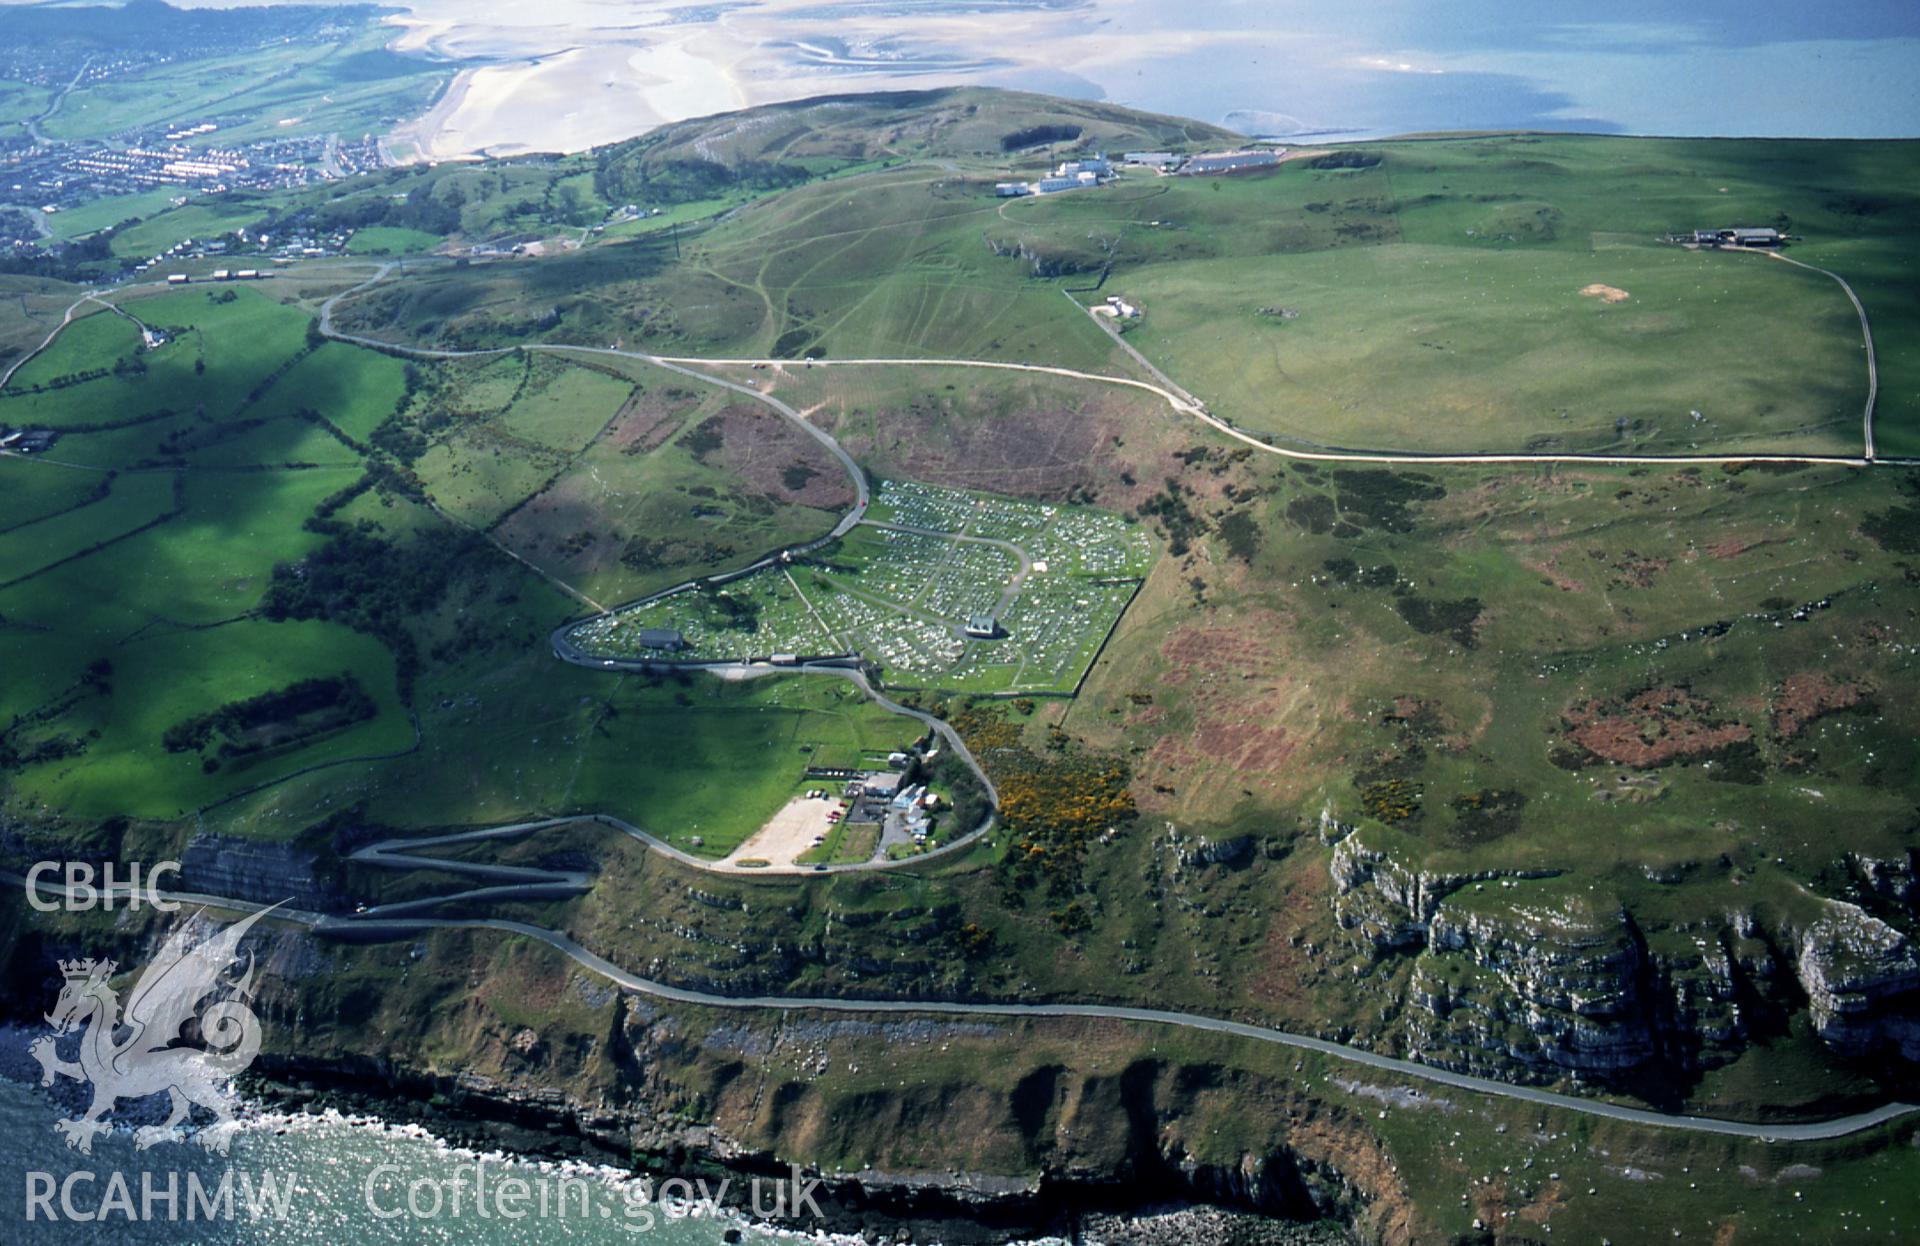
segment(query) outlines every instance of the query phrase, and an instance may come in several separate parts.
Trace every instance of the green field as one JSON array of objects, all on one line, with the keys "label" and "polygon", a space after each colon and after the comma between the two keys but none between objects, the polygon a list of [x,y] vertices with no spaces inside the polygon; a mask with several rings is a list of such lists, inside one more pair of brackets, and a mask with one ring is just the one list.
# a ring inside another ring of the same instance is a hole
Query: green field
[{"label": "green field", "polygon": [[[834,477],[782,485],[789,447],[812,446],[781,421],[666,384],[650,395],[625,374],[532,354],[473,364],[418,365],[310,335],[307,315],[255,288],[190,288],[130,300],[129,310],[169,339],[148,350],[131,320],[103,310],[77,321],[0,392],[0,421],[62,431],[46,462],[0,457],[13,508],[0,538],[0,611],[11,670],[0,711],[15,722],[3,740],[11,795],[74,818],[172,819],[217,807],[224,824],[266,836],[289,834],[352,792],[385,815],[423,825],[536,814],[553,806],[614,811],[677,839],[700,835],[720,854],[758,827],[789,792],[807,758],[847,765],[904,743],[901,724],[846,688],[805,681],[668,689],[600,678],[556,664],[539,641],[573,604],[421,503],[479,524],[513,514],[502,536],[571,574],[570,560],[612,558],[588,583],[612,589],[683,571],[678,558],[728,559],[737,542],[818,532],[832,515],[803,504],[811,489],[846,490]],[[396,625],[353,613],[351,597],[320,602],[325,617],[275,621],[261,610],[285,563],[330,555],[347,537],[375,544],[356,556],[410,562],[394,588],[423,577],[447,581]],[[371,714],[313,734],[294,721],[271,728],[292,742],[238,755],[161,747],[169,727],[309,681],[346,675],[372,697]],[[632,553],[623,536],[606,551],[560,540],[576,526],[677,498],[704,518],[662,516]],[[478,765],[467,800],[432,778]],[[631,757],[662,757],[652,778],[636,787]],[[501,716],[466,712],[481,696],[517,706]],[[733,799],[708,807],[715,773],[726,772]],[[703,545],[660,545],[674,524]],[[776,491],[781,503],[744,485],[736,470]]]},{"label": "green field", "polygon": [[[419,471],[437,500],[468,522],[491,524],[547,487],[613,419],[633,391],[630,382],[530,355],[481,368],[474,377],[481,383],[434,392],[427,400],[448,413],[447,429],[418,460]],[[499,381],[513,386],[503,394]]]},{"label": "green field", "polygon": [[1129,376],[1134,370],[1060,288],[1087,302],[1118,292],[1147,310],[1127,339],[1231,422],[1289,445],[1415,450],[1858,453],[1867,379],[1859,324],[1838,283],[1752,255],[1689,252],[1658,239],[1701,223],[1783,223],[1797,237],[1789,253],[1853,281],[1877,327],[1882,449],[1912,447],[1915,313],[1906,294],[1909,261],[1898,247],[1917,209],[1907,196],[1851,188],[1899,186],[1912,168],[1910,144],[1828,145],[1494,135],[1486,138],[1363,145],[1244,178],[1166,178],[1135,172],[1102,189],[1030,200],[994,200],[986,171],[909,165],[846,173],[758,201],[670,243],[655,232],[524,265],[434,275],[360,296],[344,312],[359,330],[461,346],[535,335],[559,340],[616,340],[664,351],[730,356],[949,357],[1048,363]]},{"label": "green field", "polygon": [[[1917,209],[1911,197],[1855,187],[1896,187],[1910,176],[1911,144],[1816,145],[1527,136],[1356,145],[1348,155],[1294,161],[1271,173],[1235,178],[1160,178],[1131,174],[1113,188],[1022,203],[1008,213],[1035,247],[1084,245],[1086,236],[1110,237],[1119,260],[1101,293],[1119,292],[1146,311],[1129,340],[1229,420],[1294,444],[1401,449],[1785,449],[1855,453],[1867,379],[1857,318],[1834,282],[1746,255],[1690,253],[1658,242],[1666,232],[1719,223],[1783,224],[1800,239],[1789,253],[1853,280],[1880,331],[1882,425],[1897,441],[1915,421],[1909,389],[1884,380],[1912,374],[1913,308],[1896,290],[1905,265],[1890,249]],[[1628,296],[1614,304],[1580,291],[1604,285]]]},{"label": "green field", "polygon": [[40,115],[51,101],[53,91],[48,87],[35,83],[11,80],[0,80],[0,118],[21,119],[14,124],[21,124],[24,119]]},{"label": "green field", "polygon": [[0,360],[8,365],[26,353],[37,349],[57,326],[81,292],[67,283],[43,277],[12,276],[0,278],[0,351]]},{"label": "green field", "polygon": [[[1261,259],[1223,259],[1141,268],[1120,287],[1151,311],[1128,339],[1208,400],[1214,412],[1284,444],[1435,451],[1555,450],[1684,453],[1698,450],[1858,454],[1866,386],[1858,321],[1840,289],[1824,277],[1745,255],[1701,254],[1645,242],[1590,253],[1486,251],[1457,246],[1402,244]],[[1580,292],[1596,283],[1630,292],[1620,304]],[[1300,314],[1289,321],[1255,310],[1280,304]]]},{"label": "green field", "polygon": [[357,230],[350,239],[347,248],[350,253],[360,255],[408,254],[434,250],[443,240],[437,235],[416,229],[385,226],[375,226]]},{"label": "green field", "polygon": [[[172,210],[157,213],[113,235],[112,244],[115,255],[131,259],[157,256],[179,243],[191,240],[206,240],[239,228],[256,226],[263,219],[263,209],[257,201],[241,196],[193,201]],[[98,204],[80,210],[92,212]]]},{"label": "green field", "polygon": [[360,803],[380,823],[411,831],[578,813],[607,813],[629,821],[689,852],[718,859],[763,825],[792,795],[807,765],[873,765],[917,736],[918,725],[881,711],[843,681],[814,677],[725,682],[707,677],[660,681],[602,674],[561,665],[534,642],[525,651],[441,670],[420,692],[423,747],[409,758],[295,779],[225,810],[227,820],[255,835],[291,836],[344,804]]},{"label": "green field", "polygon": [[[501,540],[605,604],[618,603],[701,574],[736,569],[771,549],[811,539],[830,528],[852,497],[843,472],[818,446],[773,413],[635,363],[621,368],[622,383],[601,373],[567,372],[580,393],[598,393],[597,401],[564,411],[554,403],[571,389],[524,395],[508,416],[531,437],[573,442],[573,453],[526,450],[557,467],[532,496],[523,496],[497,530]],[[632,396],[620,406],[621,383]]]},{"label": "green field", "polygon": [[[811,349],[841,356],[925,356],[1042,362],[1092,370],[1118,370],[1115,348],[1093,324],[1076,321],[1061,294],[1019,262],[982,249],[980,232],[1002,227],[980,185],[914,166],[821,181],[747,204],[696,236],[675,243],[655,228],[639,237],[543,258],[538,266],[494,263],[465,273],[426,274],[400,287],[372,291],[342,305],[343,322],[362,332],[460,345],[489,345],[531,334],[559,341],[618,341],[671,353],[798,357]],[[557,313],[558,325],[537,323],[549,311]]]},{"label": "green field", "polygon": [[330,341],[296,363],[259,404],[259,412],[290,415],[305,409],[322,413],[328,422],[354,440],[364,442],[384,420],[393,415],[407,395],[405,374],[408,366],[396,358]]},{"label": "green field", "polygon": [[[997,201],[992,180],[1094,142],[1219,144],[1225,137],[1100,104],[1025,104],[970,91],[765,109],[562,159],[394,170],[255,203],[193,204],[123,234],[145,247],[244,210],[297,212],[394,247],[452,244],[340,304],[343,327],[413,342],[500,347],[483,358],[401,357],[319,339],[312,317],[345,268],[121,297],[167,340],[149,349],[129,318],[90,309],[0,390],[0,424],[58,431],[46,453],[0,461],[0,814],[26,841],[158,859],[205,831],[277,841],[352,904],[437,895],[448,880],[343,863],[368,838],[605,812],[710,858],[736,848],[821,767],[867,766],[922,733],[829,674],[604,670],[558,661],[548,639],[562,625],[597,654],[640,657],[639,625],[681,630],[695,659],[858,652],[897,699],[948,724],[999,792],[994,829],[962,852],[888,870],[778,876],[697,869],[591,820],[462,853],[594,872],[580,897],[448,909],[555,928],[622,967],[682,985],[774,996],[1092,1001],[1195,1010],[1638,1105],[1748,1119],[1816,1118],[1913,1096],[1915,900],[1920,484],[1899,464],[1491,462],[1418,466],[1288,461],[1109,381],[957,365],[1032,360],[1122,377],[1144,374],[1085,309],[1116,293],[1145,309],[1124,340],[1257,439],[1397,449],[1853,454],[1865,387],[1857,320],[1834,282],[1758,255],[1692,252],[1655,241],[1667,228],[1776,222],[1797,236],[1789,252],[1852,281],[1875,325],[1884,453],[1916,449],[1912,144],[1719,142],[1504,135],[1357,145],[1227,180],[1144,176],[1052,199]],[[1161,1174],[1318,1193],[1381,1240],[1540,1240],[1654,1233],[1772,1243],[1912,1217],[1910,1124],[1806,1146],[1650,1130],[1395,1077],[1224,1036],[1066,1022],[824,1027],[801,1045],[793,1016],[673,1025],[494,932],[441,930],[380,949],[316,942],[338,973],[289,977],[275,1008],[312,1018],[340,1056],[376,1043],[406,1071],[459,1069],[596,1103],[658,1090],[663,1111],[824,1171]],[[728,573],[826,532],[857,497],[840,462],[759,395],[836,438],[874,486],[864,524],[792,561],[625,609],[651,592]],[[5,340],[27,350],[80,290],[18,279]],[[940,736],[928,778],[980,809],[962,753]],[[731,357],[683,372],[555,344]],[[37,956],[76,929],[22,914],[9,944]],[[667,215],[592,234],[645,187]],[[811,859],[861,859],[872,845],[842,828]],[[1007,635],[967,639],[964,622],[991,609]]]},{"label": "green field", "polygon": [[451,74],[442,66],[385,52],[386,31],[364,30],[328,43],[289,43],[232,56],[168,64],[73,90],[44,128],[51,137],[69,140],[99,139],[157,123],[217,121],[221,128],[199,141],[218,144],[274,138],[291,132],[314,133],[337,131],[350,136],[379,131],[423,110]]},{"label": "green field", "polygon": [[77,207],[66,208],[47,217],[47,223],[56,237],[68,239],[76,238],[138,218],[144,218],[172,209],[174,199],[180,196],[180,190],[162,187],[133,194],[101,198]]},{"label": "green field", "polygon": [[[277,384],[302,384],[307,402],[329,400],[299,378],[306,317],[250,291],[221,294],[194,290],[135,301],[140,316],[171,331],[172,341],[145,352],[130,321],[102,311],[77,323],[0,393],[0,419],[65,430],[53,458],[84,468],[7,458],[0,466],[39,516],[0,535],[0,564],[9,668],[21,673],[5,687],[9,757],[31,759],[8,779],[14,793],[80,817],[175,818],[228,794],[307,766],[406,746],[413,734],[395,690],[394,658],[372,637],[322,621],[270,623],[251,617],[275,563],[317,549],[324,538],[300,526],[321,500],[356,480],[361,460],[278,403]],[[313,677],[350,672],[374,699],[377,713],[342,730],[202,768],[202,758],[163,751],[159,736],[174,722]],[[339,360],[348,377],[358,361]]]}]

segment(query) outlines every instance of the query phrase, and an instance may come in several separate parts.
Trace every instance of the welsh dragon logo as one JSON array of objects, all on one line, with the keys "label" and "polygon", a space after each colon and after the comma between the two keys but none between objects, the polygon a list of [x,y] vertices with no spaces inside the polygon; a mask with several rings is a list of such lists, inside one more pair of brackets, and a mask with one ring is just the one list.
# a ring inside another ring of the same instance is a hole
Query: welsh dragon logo
[{"label": "welsh dragon logo", "polygon": [[[60,962],[65,983],[54,1009],[46,1018],[54,1033],[34,1040],[28,1050],[42,1068],[41,1086],[50,1086],[59,1075],[92,1085],[94,1098],[83,1115],[54,1124],[71,1148],[90,1155],[94,1139],[110,1127],[104,1120],[119,1101],[143,1099],[164,1092],[170,1097],[170,1115],[164,1123],[135,1131],[136,1148],[143,1150],[171,1137],[197,1104],[217,1118],[197,1136],[204,1149],[225,1155],[236,1127],[227,1083],[253,1061],[260,1048],[260,1021],[249,1006],[254,990],[254,964],[251,954],[239,973],[238,944],[267,908],[202,939],[199,921],[187,921],[174,931],[132,989],[123,1011],[111,980],[117,969],[115,962],[90,959]],[[77,1062],[60,1057],[59,1040],[79,1031]],[[202,1047],[177,1046],[189,1021],[196,1021]]]}]

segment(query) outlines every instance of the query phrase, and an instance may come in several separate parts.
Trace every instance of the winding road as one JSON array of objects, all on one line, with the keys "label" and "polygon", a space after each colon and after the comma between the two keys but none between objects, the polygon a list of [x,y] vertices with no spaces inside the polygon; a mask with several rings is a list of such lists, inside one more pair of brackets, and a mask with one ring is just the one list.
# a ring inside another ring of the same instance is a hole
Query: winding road
[{"label": "winding road", "polygon": [[1879,387],[1876,354],[1869,320],[1863,304],[1849,283],[1836,273],[1793,258],[1777,250],[1759,252],[1771,258],[1827,277],[1838,283],[1857,313],[1863,337],[1869,385],[1862,418],[1865,459],[1870,463],[1876,460],[1873,421]]},{"label": "winding road", "polygon": [[[320,936],[349,940],[385,941],[433,929],[485,929],[531,938],[571,958],[576,964],[624,989],[671,1003],[734,1010],[880,1015],[934,1015],[968,1019],[1113,1021],[1136,1025],[1177,1028],[1293,1048],[1402,1077],[1474,1093],[1631,1125],[1765,1141],[1819,1141],[1845,1137],[1920,1111],[1920,1106],[1894,1102],[1863,1112],[1817,1122],[1761,1123],[1652,1111],[1454,1072],[1316,1037],[1248,1023],[1178,1011],[1103,1004],[1036,1004],[944,1001],[866,1000],[774,995],[731,996],[680,987],[636,975],[593,952],[561,932],[518,921],[486,918],[459,919],[412,916],[413,910],[454,899],[531,898],[525,890],[542,884],[508,882],[427,900],[395,903],[348,916],[333,916],[195,892],[161,891],[165,900],[248,914],[274,907],[273,918],[309,927]],[[485,866],[414,856],[387,842],[377,863],[394,867],[452,870],[499,878],[516,867]],[[410,841],[416,847],[508,834],[516,827]],[[62,883],[42,881],[37,888],[43,897],[64,894]],[[25,886],[23,876],[0,872],[0,880]],[[130,894],[128,888],[113,888],[116,898]]]},{"label": "winding road", "polygon": [[[1901,1102],[1822,1122],[1762,1123],[1661,1113],[1457,1073],[1320,1038],[1222,1018],[1176,1011],[1115,1005],[840,999],[790,996],[730,996],[684,988],[638,976],[590,951],[562,932],[505,919],[429,917],[423,913],[451,901],[555,899],[577,895],[592,885],[585,873],[456,861],[421,854],[421,849],[523,835],[584,820],[601,821],[688,865],[716,868],[617,818],[595,814],[366,845],[351,856],[382,868],[464,872],[483,884],[447,895],[397,902],[342,916],[279,908],[273,915],[331,937],[384,939],[436,928],[488,929],[535,939],[625,989],[675,1003],[726,1009],[955,1016],[964,1018],[1097,1020],[1192,1030],[1289,1047],[1424,1082],[1632,1125],[1771,1141],[1814,1141],[1847,1136],[1907,1115],[1917,1108]],[[1897,461],[1875,457],[1871,422],[1878,382],[1868,333],[1869,384],[1863,455],[1405,454],[1335,450],[1311,451],[1275,446],[1231,427],[1128,347],[1158,383],[1042,365],[955,359],[869,359],[812,361],[815,367],[928,366],[987,368],[1055,375],[1155,393],[1172,408],[1262,452],[1309,461],[1402,464],[1702,464],[1768,462],[1866,466]],[[698,370],[704,367],[792,363],[786,360],[706,359],[552,343],[486,350],[445,350],[405,346],[340,332],[331,323],[338,300],[379,283],[393,266],[384,264],[370,279],[328,298],[321,306],[320,331],[332,338],[425,359],[483,357],[520,349],[621,357],[651,364],[762,402],[807,432],[842,463],[856,487],[856,504],[824,540],[842,535],[862,520],[871,499],[865,474],[837,442],[785,402],[754,388]],[[856,666],[819,662],[746,673],[798,670],[847,678],[884,709],[921,721],[965,760],[997,804],[998,796],[985,771],[946,722],[887,699]],[[659,663],[590,658],[564,638],[565,627],[552,638],[561,659],[597,669],[646,669]],[[980,827],[939,850],[903,861],[827,867],[831,870],[905,868],[963,848],[992,827],[991,815]],[[231,911],[255,912],[268,906],[204,893],[170,892],[167,898]],[[90,291],[68,311],[63,327],[99,292]],[[1864,307],[1841,280],[1867,331]],[[741,664],[714,664],[710,669],[743,671]],[[3,385],[30,354],[0,378]]]},{"label": "winding road", "polygon": [[[1768,1124],[1660,1113],[1457,1073],[1307,1035],[1197,1014],[1117,1005],[873,1001],[773,996],[727,996],[677,987],[633,974],[588,950],[563,933],[520,922],[492,919],[450,919],[406,915],[445,899],[391,906],[320,924],[320,932],[372,936],[436,927],[488,928],[537,939],[621,987],[672,1002],[733,1009],[950,1015],[971,1018],[1108,1020],[1191,1029],[1288,1046],[1426,1082],[1632,1124],[1764,1140],[1809,1141],[1847,1136],[1914,1112],[1915,1106],[1893,1102],[1863,1113],[1822,1122]],[[1823,269],[1815,269],[1839,282],[1859,313],[1868,356],[1869,393],[1863,417],[1863,455],[1667,455],[1555,453],[1412,454],[1280,447],[1238,430],[1216,416],[1107,326],[1113,338],[1154,382],[1052,366],[980,360],[889,358],[810,361],[812,367],[956,366],[1036,373],[1135,388],[1157,395],[1171,408],[1261,452],[1304,461],[1395,464],[1513,464],[1694,465],[1765,462],[1870,466],[1877,462],[1871,431],[1878,379],[1865,309],[1844,280]],[[838,538],[861,522],[871,499],[865,474],[837,441],[786,403],[755,388],[698,369],[722,366],[787,366],[793,361],[666,356],[617,349],[541,343],[527,349],[615,356],[648,363],[761,401],[804,430],[839,460],[856,486],[857,502],[826,538]],[[999,801],[984,770],[947,723],[884,698],[857,667],[810,663],[798,669],[847,677],[883,708],[921,720],[949,743]],[[408,850],[463,840],[536,830],[545,823],[370,846],[366,859],[397,868],[445,868]],[[331,311],[339,299],[377,283],[388,274],[385,266],[371,279],[324,302],[321,331],[360,344],[432,357],[481,356],[499,351],[446,352],[403,347],[333,330]],[[574,876],[521,881],[468,866],[468,871],[495,879],[495,885],[457,894],[468,901],[519,893],[522,887],[578,887]],[[556,655],[583,666],[643,669],[656,664],[590,658],[566,640],[564,627],[553,636]],[[618,819],[595,815],[667,855],[703,869],[715,868]],[[910,866],[961,848],[991,828],[991,816],[979,829],[932,853],[903,861],[828,868],[856,869]],[[776,553],[757,566],[782,560]]]},{"label": "winding road", "polygon": [[90,303],[95,303],[110,310],[118,310],[114,305],[99,297],[99,291],[88,290],[66,309],[61,320],[39,344],[16,360],[0,376],[0,389],[5,389],[19,369],[49,348],[56,339],[75,319],[80,309]]}]

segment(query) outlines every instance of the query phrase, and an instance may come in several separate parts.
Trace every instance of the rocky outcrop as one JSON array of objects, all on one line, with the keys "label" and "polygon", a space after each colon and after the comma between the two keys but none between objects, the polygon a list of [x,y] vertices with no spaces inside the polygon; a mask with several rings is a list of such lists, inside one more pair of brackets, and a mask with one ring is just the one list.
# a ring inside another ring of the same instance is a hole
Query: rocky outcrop
[{"label": "rocky outcrop", "polygon": [[1340,926],[1377,950],[1417,947],[1428,943],[1431,925],[1443,899],[1466,885],[1491,881],[1551,877],[1553,870],[1452,873],[1431,871],[1407,863],[1407,855],[1375,841],[1385,839],[1385,832],[1357,831],[1344,836],[1334,847],[1331,869],[1335,887],[1335,910]]},{"label": "rocky outcrop", "polygon": [[1899,904],[1912,906],[1920,895],[1920,886],[1916,886],[1916,872],[1913,857],[1875,858],[1855,853],[1848,856],[1848,865],[1868,895]]},{"label": "rocky outcrop", "polygon": [[1650,1001],[1670,1047],[1696,1047],[1696,1057],[1682,1063],[1708,1066],[1733,1057],[1745,1042],[1750,1028],[1740,1000],[1746,988],[1770,996],[1768,988],[1777,982],[1777,964],[1766,941],[1753,938],[1738,943],[1729,937],[1732,926],[1752,927],[1751,914],[1739,914],[1725,926],[1705,925],[1699,930],[1664,930],[1645,935],[1651,978],[1660,992]]},{"label": "rocky outcrop", "polygon": [[[994,1091],[970,1084],[941,1090],[837,1088],[820,1076],[865,1043],[924,1044],[929,1051],[970,1040],[1006,1041],[1002,1026],[924,1018],[895,1021],[793,1019],[771,1028],[745,1021],[692,1030],[642,997],[617,993],[607,1035],[618,1082],[596,1076],[556,1080],[541,1056],[570,1046],[558,1031],[533,1044],[519,1071],[429,1070],[407,1056],[265,1054],[251,1089],[276,1102],[418,1121],[457,1144],[635,1164],[656,1174],[731,1172],[723,1200],[740,1206],[752,1177],[787,1177],[809,1147],[833,1147],[842,1135],[867,1138],[879,1118],[894,1132],[950,1132],[949,1114],[993,1100]],[[1044,1064],[1017,1083],[1013,1098],[982,1119],[1000,1134],[997,1153],[1025,1152],[1025,1172],[897,1171],[885,1166],[807,1168],[824,1221],[805,1219],[788,1227],[896,1240],[998,1243],[1044,1234],[1074,1237],[1084,1217],[1146,1207],[1210,1221],[1256,1214],[1261,1235],[1195,1233],[1185,1220],[1174,1237],[1116,1240],[1337,1242],[1351,1240],[1340,1223],[1366,1219],[1382,1193],[1401,1194],[1389,1162],[1364,1135],[1333,1139],[1334,1121],[1317,1121],[1295,1141],[1285,1126],[1305,1113],[1274,1110],[1275,1136],[1251,1149],[1216,1153],[1199,1099],[1215,1094],[1255,1103],[1289,1088],[1218,1067],[1136,1059],[1110,1075]],[[817,1051],[821,1063],[782,1074],[782,1057]],[[713,1096],[689,1111],[688,1073]],[[947,1158],[963,1156],[973,1139],[962,1133]]]},{"label": "rocky outcrop", "polygon": [[1920,952],[1907,935],[1855,904],[1829,900],[1822,915],[1806,927],[1799,940],[1796,974],[1807,997],[1814,1026],[1824,1040],[1848,1054],[1861,1055],[1892,1047],[1908,1060],[1920,1060],[1920,1018],[1908,1013],[1920,1005]]},{"label": "rocky outcrop", "polygon": [[1260,845],[1258,837],[1247,834],[1220,839],[1196,838],[1182,847],[1180,861],[1187,868],[1202,868],[1220,864],[1230,868],[1240,868],[1253,860]]},{"label": "rocky outcrop", "polygon": [[1340,828],[1330,863],[1336,921],[1357,947],[1379,963],[1411,957],[1392,1038],[1407,1052],[1433,1064],[1507,1078],[1553,1079],[1566,1075],[1617,1081],[1644,1069],[1686,1073],[1726,1063],[1743,1051],[1760,1013],[1776,1024],[1803,1001],[1821,1038],[1846,1055],[1894,1054],[1920,1061],[1920,944],[1904,930],[1917,892],[1911,860],[1847,859],[1862,896],[1886,917],[1844,900],[1818,900],[1819,909],[1768,930],[1745,908],[1644,929],[1615,896],[1571,880],[1535,874],[1446,872],[1425,867],[1415,843],[1386,829]]},{"label": "rocky outcrop", "polygon": [[[1389,833],[1364,828],[1337,842],[1331,864],[1336,919],[1352,940],[1376,958],[1411,953],[1397,1038],[1406,1051],[1436,1065],[1511,1079],[1553,1080],[1566,1075],[1611,1080],[1658,1061],[1679,1068],[1710,1067],[1733,1057],[1745,1035],[1739,1011],[1738,959],[1721,936],[1661,931],[1650,942],[1615,896],[1539,871],[1431,871]],[[1765,945],[1746,949],[1751,962],[1764,964]]]},{"label": "rocky outcrop", "polygon": [[1617,900],[1585,893],[1556,893],[1510,886],[1437,908],[1430,925],[1427,952],[1417,963],[1408,996],[1424,1005],[1409,1020],[1409,1030],[1425,1055],[1440,1055],[1442,1064],[1480,1065],[1490,1055],[1532,1067],[1607,1074],[1632,1068],[1652,1058],[1658,1048],[1645,995],[1646,957]]}]

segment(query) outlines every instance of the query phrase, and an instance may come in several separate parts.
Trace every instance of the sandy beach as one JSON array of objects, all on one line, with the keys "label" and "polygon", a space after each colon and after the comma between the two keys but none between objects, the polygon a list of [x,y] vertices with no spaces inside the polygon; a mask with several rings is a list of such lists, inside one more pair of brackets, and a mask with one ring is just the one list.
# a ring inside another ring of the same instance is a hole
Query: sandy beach
[{"label": "sandy beach", "polygon": [[[1018,75],[1018,62],[981,52],[987,31],[977,19],[942,15],[938,10],[847,12],[826,23],[810,0],[777,0],[738,9],[656,9],[634,4],[560,0],[544,5],[510,3],[458,9],[447,0],[425,0],[407,13],[388,19],[396,30],[391,48],[464,63],[449,88],[427,113],[392,130],[386,141],[391,158],[403,163],[543,151],[572,152],[634,136],[666,123],[781,100],[833,92],[921,88],[975,81],[1000,70]],[[1023,27],[1060,25],[1061,17],[1039,10],[1018,15]],[[1088,83],[1068,83],[1080,94],[1095,94]]]},{"label": "sandy beach", "polygon": [[[392,18],[394,48],[460,63],[458,79],[434,108],[390,135],[391,153],[404,160],[587,149],[689,117],[814,95],[979,84],[1090,98],[1220,122],[1259,136],[1380,136],[1418,130],[1498,127],[1670,133],[1888,135],[1911,129],[1904,62],[1915,39],[1837,39],[1716,44],[1712,26],[1701,27],[1687,75],[1658,46],[1591,47],[1548,39],[1571,18],[1545,14],[1514,24],[1510,8],[1487,0],[1461,2],[1518,28],[1513,46],[1463,45],[1453,23],[1421,29],[1426,47],[1381,42],[1406,38],[1389,5],[1380,15],[1334,0],[1303,0],[1291,6],[1244,6],[1219,0],[1172,7],[1149,0],[1010,0],[987,9],[958,0],[908,0],[886,5],[808,0],[735,0],[710,6],[644,0],[416,0]],[[1702,95],[1689,86],[1702,64],[1722,88]]]}]

